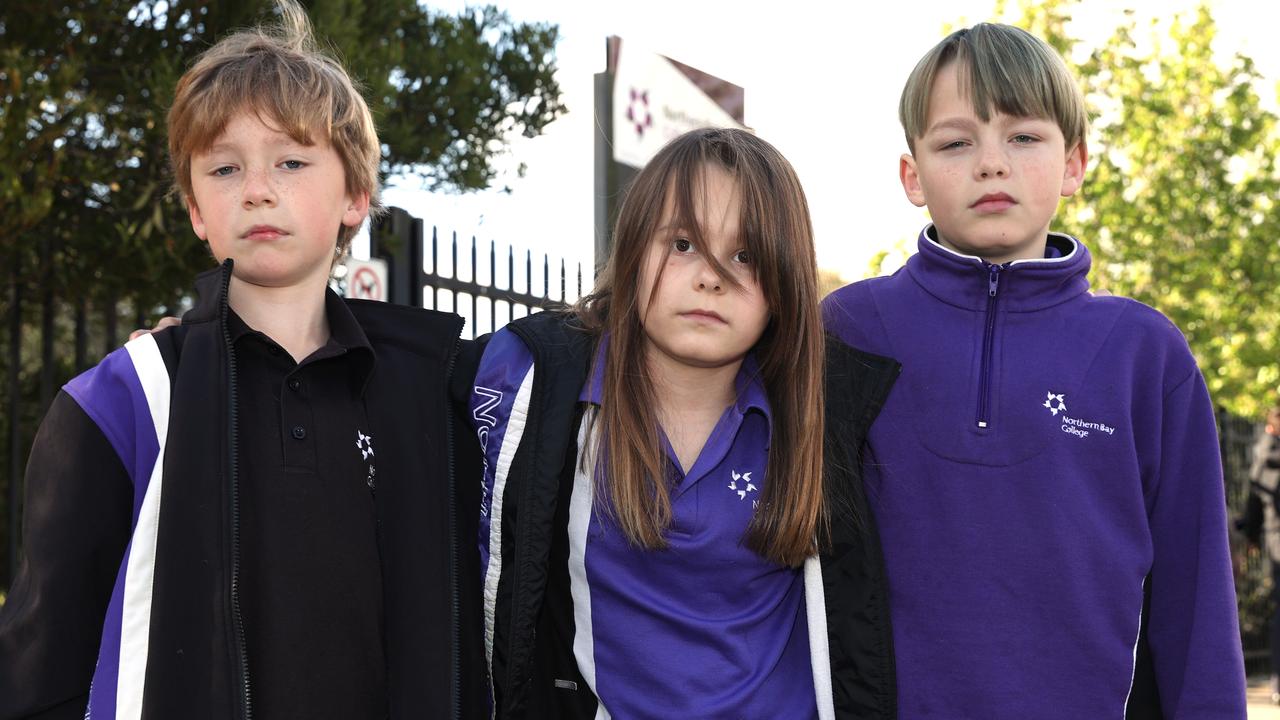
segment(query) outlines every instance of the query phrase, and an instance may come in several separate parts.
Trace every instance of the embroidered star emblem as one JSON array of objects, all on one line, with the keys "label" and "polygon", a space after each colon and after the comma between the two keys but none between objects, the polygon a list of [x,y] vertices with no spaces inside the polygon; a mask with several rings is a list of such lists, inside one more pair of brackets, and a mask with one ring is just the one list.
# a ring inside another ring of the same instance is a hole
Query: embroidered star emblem
[{"label": "embroidered star emblem", "polygon": [[1048,408],[1054,417],[1060,412],[1065,412],[1066,408],[1064,398],[1064,394],[1055,394],[1050,391],[1047,394],[1047,398],[1042,407]]},{"label": "embroidered star emblem", "polygon": [[[740,474],[736,471],[731,471],[732,479],[728,486],[729,489],[735,491],[738,495],[740,500],[744,500],[748,493],[757,491],[757,487],[751,482],[751,472],[748,472]],[[743,486],[738,486],[741,480]]]},{"label": "embroidered star emblem", "polygon": [[365,434],[361,431],[357,429],[357,449],[361,451],[362,459],[367,460],[375,454],[371,443],[371,436]]}]

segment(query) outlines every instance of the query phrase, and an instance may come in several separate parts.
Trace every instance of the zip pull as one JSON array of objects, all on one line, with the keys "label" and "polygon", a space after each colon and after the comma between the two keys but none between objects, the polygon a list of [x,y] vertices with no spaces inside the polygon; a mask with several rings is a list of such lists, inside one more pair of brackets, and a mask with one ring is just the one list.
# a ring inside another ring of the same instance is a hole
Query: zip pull
[{"label": "zip pull", "polygon": [[1007,265],[985,264],[988,270],[988,299],[986,314],[981,372],[979,379],[979,403],[976,423],[978,428],[985,429],[989,427],[989,405],[991,360],[996,320],[996,308],[998,301],[999,278],[1002,270],[1007,269]]}]

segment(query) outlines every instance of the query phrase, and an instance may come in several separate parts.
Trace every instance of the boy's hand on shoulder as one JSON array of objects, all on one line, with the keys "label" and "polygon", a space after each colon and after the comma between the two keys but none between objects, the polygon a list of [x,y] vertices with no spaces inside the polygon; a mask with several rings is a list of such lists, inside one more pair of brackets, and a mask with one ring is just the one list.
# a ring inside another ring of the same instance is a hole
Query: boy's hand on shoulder
[{"label": "boy's hand on shoulder", "polygon": [[181,324],[181,320],[176,317],[167,316],[160,319],[154,327],[150,329],[137,329],[130,333],[128,340],[131,341],[144,334],[148,334],[153,332],[157,332],[166,328],[176,326]]}]

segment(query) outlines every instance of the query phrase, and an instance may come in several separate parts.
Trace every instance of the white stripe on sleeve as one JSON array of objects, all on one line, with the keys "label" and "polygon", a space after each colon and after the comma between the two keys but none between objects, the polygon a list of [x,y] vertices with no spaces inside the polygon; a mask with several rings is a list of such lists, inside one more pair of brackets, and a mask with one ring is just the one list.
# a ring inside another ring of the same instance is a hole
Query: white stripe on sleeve
[{"label": "white stripe on sleeve", "polygon": [[510,467],[526,426],[535,367],[531,366],[522,380],[513,403],[494,472],[495,476],[491,497],[489,536],[489,563],[485,574],[484,597],[485,647],[488,665],[492,669],[497,595],[503,561],[502,554],[503,503]]},{"label": "white stripe on sleeve", "polygon": [[137,720],[141,714],[149,647],[149,636],[159,515],[170,403],[170,378],[156,342],[150,334],[145,334],[125,345],[140,380],[156,435],[158,450],[130,544],[123,597],[116,713],[117,720]]},{"label": "white stripe on sleeve", "polygon": [[595,720],[609,720],[611,716],[597,690],[590,589],[585,566],[585,554],[594,501],[594,475],[596,466],[595,439],[589,431],[593,428],[596,410],[594,406],[588,406],[582,417],[577,438],[578,454],[569,509],[568,529],[569,555],[568,563],[574,612],[575,630],[573,640],[573,652],[584,681],[598,700]]},{"label": "white stripe on sleeve", "polygon": [[814,555],[805,560],[803,571],[805,592],[805,602],[813,678],[819,720],[834,720],[834,702],[825,605],[825,596],[820,559]]}]

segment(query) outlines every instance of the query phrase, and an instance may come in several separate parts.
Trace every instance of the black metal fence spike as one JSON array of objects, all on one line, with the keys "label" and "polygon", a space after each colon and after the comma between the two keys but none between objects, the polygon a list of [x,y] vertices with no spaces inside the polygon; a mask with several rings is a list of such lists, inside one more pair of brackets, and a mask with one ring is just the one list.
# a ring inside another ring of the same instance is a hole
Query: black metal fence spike
[{"label": "black metal fence spike", "polygon": [[[432,309],[441,308],[443,300],[456,312],[462,311],[469,301],[471,317],[467,330],[471,337],[494,331],[510,320],[541,310],[566,307],[571,301],[567,292],[568,279],[566,259],[559,257],[560,273],[559,296],[553,300],[550,254],[543,253],[541,290],[534,291],[532,249],[525,249],[523,289],[518,291],[514,246],[507,245],[506,282],[500,282],[497,272],[497,240],[490,240],[488,277],[481,281],[479,240],[475,234],[470,235],[470,275],[466,281],[459,277],[459,240],[457,231],[448,231],[450,246],[446,269],[441,267],[440,246],[441,229],[433,225],[430,230],[430,266],[425,259],[426,230],[424,221],[394,207],[387,219],[375,226],[370,242],[371,248],[402,247],[410,266],[418,271],[406,274],[394,271],[390,279],[392,301],[410,304],[419,303]],[[577,299],[582,295],[582,264],[577,263]],[[411,285],[406,292],[395,287],[398,283],[403,285],[407,276]],[[487,322],[481,323],[480,310],[488,310]],[[505,318],[498,311],[505,307]],[[397,242],[385,242],[392,236]]]}]

